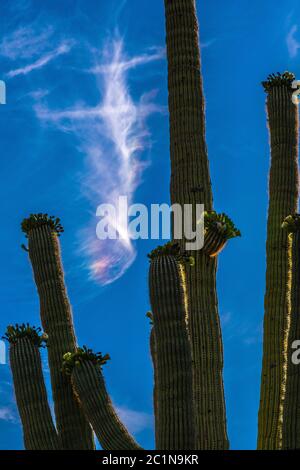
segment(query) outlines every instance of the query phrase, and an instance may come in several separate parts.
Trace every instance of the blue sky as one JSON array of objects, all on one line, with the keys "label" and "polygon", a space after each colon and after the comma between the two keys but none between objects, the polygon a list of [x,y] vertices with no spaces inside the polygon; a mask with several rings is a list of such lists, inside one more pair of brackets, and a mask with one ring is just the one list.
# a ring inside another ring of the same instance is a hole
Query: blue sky
[{"label": "blue sky", "polygon": [[[22,219],[31,212],[45,211],[61,217],[66,231],[61,239],[68,291],[72,302],[79,343],[110,354],[112,359],[104,371],[112,398],[124,420],[143,446],[153,448],[152,389],[152,371],[149,350],[149,325],[145,315],[149,307],[147,285],[147,253],[156,245],[155,241],[140,240],[128,245],[117,242],[99,242],[95,235],[97,221],[96,208],[102,202],[111,202],[125,192],[131,201],[147,204],[169,202],[169,148],[167,102],[167,71],[165,53],[164,13],[162,0],[67,0],[62,1],[0,0],[0,78],[7,83],[7,104],[0,107],[1,177],[0,198],[2,262],[0,266],[1,332],[8,323],[26,321],[39,324],[38,301],[27,256],[20,246],[24,241],[19,226]],[[242,232],[243,238],[231,241],[219,258],[218,285],[220,311],[223,328],[225,363],[224,373],[229,435],[232,449],[255,449],[261,363],[268,169],[269,151],[265,112],[265,97],[260,83],[269,73],[289,69],[300,79],[300,5],[294,0],[284,2],[233,0],[226,1],[198,1],[207,123],[207,138],[216,210],[228,212]],[[0,365],[0,449],[22,449],[22,434],[14,400],[10,371],[7,365]],[[46,379],[49,384],[49,374],[44,357]]]}]

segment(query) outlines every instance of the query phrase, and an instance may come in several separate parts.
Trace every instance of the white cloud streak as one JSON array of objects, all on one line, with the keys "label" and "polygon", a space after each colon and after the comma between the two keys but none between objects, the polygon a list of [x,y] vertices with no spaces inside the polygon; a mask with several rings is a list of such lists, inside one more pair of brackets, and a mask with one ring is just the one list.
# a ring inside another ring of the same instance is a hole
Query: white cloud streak
[{"label": "white cloud streak", "polygon": [[154,417],[150,414],[133,410],[123,406],[116,406],[116,411],[121,420],[125,425],[131,433],[136,434],[147,429],[152,429],[153,427]]},{"label": "white cloud streak", "polygon": [[[112,62],[108,64],[102,64],[95,67],[90,70],[91,73],[99,74],[100,73],[109,74],[113,74],[117,69],[119,73],[124,73],[129,70],[135,68],[140,65],[144,65],[161,59],[165,54],[165,49],[159,48],[154,50],[152,54],[145,54],[138,56],[132,58],[128,60],[122,60],[120,56],[123,50],[117,51],[116,56],[117,62]],[[122,45],[119,43],[118,48]]]},{"label": "white cloud streak", "polygon": [[17,419],[15,413],[10,407],[6,406],[0,408],[0,420],[6,421],[9,422],[17,422]]},{"label": "white cloud streak", "polygon": [[[98,205],[102,203],[108,203],[117,206],[119,196],[127,196],[129,205],[132,201],[135,191],[140,182],[142,173],[146,165],[140,158],[142,152],[149,143],[149,135],[146,125],[146,118],[156,112],[162,112],[162,108],[153,103],[154,92],[146,93],[136,102],[131,95],[128,84],[128,72],[134,68],[164,58],[164,50],[152,50],[147,53],[129,59],[125,56],[122,39],[116,39],[107,45],[101,56],[105,59],[88,72],[96,75],[99,93],[102,98],[98,105],[93,107],[78,105],[71,109],[55,111],[41,106],[36,106],[36,111],[39,118],[46,121],[50,121],[62,130],[73,133],[79,138],[80,148],[85,154],[85,170],[82,180],[82,187],[83,193],[88,199],[95,212]],[[112,282],[121,277],[133,262],[136,255],[135,248],[129,238],[113,240],[97,240],[95,230],[97,221],[94,217],[90,227],[81,233],[80,242],[82,252],[87,256],[92,277],[104,285]],[[116,229],[121,233],[126,228],[117,225]]]},{"label": "white cloud streak", "polygon": [[262,340],[262,325],[257,323],[249,322],[247,319],[238,317],[234,315],[230,312],[224,312],[226,313],[221,313],[220,317],[224,340],[228,342],[232,341],[236,342],[239,341],[247,346],[251,346],[253,344],[260,343]]},{"label": "white cloud streak", "polygon": [[48,41],[53,33],[53,28],[51,27],[46,28],[41,31],[37,31],[35,26],[31,24],[32,25],[23,26],[15,30],[3,38],[0,44],[0,55],[11,60],[28,59],[43,53],[48,46]]},{"label": "white cloud streak", "polygon": [[300,49],[300,44],[295,37],[295,33],[296,34],[298,30],[298,26],[297,25],[293,25],[287,35],[286,40],[288,51],[290,58],[295,58],[298,54],[298,49]]},{"label": "white cloud streak", "polygon": [[33,62],[24,66],[8,72],[7,75],[8,78],[12,78],[21,75],[26,75],[35,70],[40,69],[47,65],[50,62],[54,60],[61,55],[69,52],[72,48],[72,44],[68,42],[60,44],[57,48],[42,56],[40,58]]},{"label": "white cloud streak", "polygon": [[205,49],[208,48],[213,45],[216,41],[216,39],[214,38],[205,42],[200,43],[201,49]]}]

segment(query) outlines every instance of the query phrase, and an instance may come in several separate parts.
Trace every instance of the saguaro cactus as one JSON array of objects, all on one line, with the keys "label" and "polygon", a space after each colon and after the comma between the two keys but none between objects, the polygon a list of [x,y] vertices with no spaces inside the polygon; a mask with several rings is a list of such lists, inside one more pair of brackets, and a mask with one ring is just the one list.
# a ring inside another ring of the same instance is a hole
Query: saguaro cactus
[{"label": "saguaro cactus", "polygon": [[193,392],[192,363],[191,347],[188,332],[188,306],[183,259],[180,253],[179,245],[168,244],[155,250],[150,254],[149,287],[153,317],[155,337],[155,351],[154,368],[156,383],[155,397],[156,401],[155,409],[156,419],[156,447],[163,450],[186,449],[194,449],[196,444],[196,434]]},{"label": "saguaro cactus", "polygon": [[231,219],[224,213],[218,215],[214,210],[209,212],[205,212],[204,217],[204,242],[203,251],[210,257],[215,257],[223,250],[229,239],[241,236],[240,232],[235,226]]},{"label": "saguaro cactus", "polygon": [[[62,230],[59,220],[38,213],[23,221],[22,228],[29,240],[29,252],[41,301],[42,315],[48,334],[48,352],[54,401],[60,402],[63,393],[63,405],[70,403],[67,411],[75,414],[70,415],[78,434],[74,442],[62,440],[65,431],[61,414],[65,410],[55,402],[55,413],[58,409],[57,432],[53,424],[47,400],[38,350],[43,338],[38,334],[39,330],[25,326],[14,328],[9,326],[6,337],[11,343],[12,366],[17,399],[24,429],[25,448],[29,449],[80,448],[78,441],[88,438],[84,427],[78,426],[78,415],[81,419],[79,423],[86,423],[89,430],[91,424],[104,450],[137,450],[141,449],[120,420],[109,397],[102,372],[102,367],[109,357],[94,353],[85,347],[79,349],[74,343],[74,334],[70,307],[63,282],[63,271],[60,255],[58,235]],[[186,288],[184,263],[188,262],[192,264],[193,260],[188,254],[182,252],[178,244],[171,242],[150,253],[149,287],[153,314],[148,314],[154,322],[151,337],[151,347],[155,373],[154,407],[156,422],[156,445],[161,450],[195,449],[197,432],[195,422],[191,347],[188,326],[189,305]],[[65,349],[58,363],[58,354],[69,345],[71,350]],[[213,231],[213,224],[208,224],[207,229]],[[64,388],[57,393],[58,384]],[[29,412],[26,407],[28,400]]]},{"label": "saguaro cactus", "polygon": [[[192,361],[191,348],[188,331],[188,304],[186,294],[183,261],[189,260],[188,256],[181,254],[179,245],[170,243],[163,247],[159,247],[148,255],[150,259],[149,282],[151,303],[153,311],[152,316],[154,325],[151,334],[151,349],[154,362],[155,380],[154,404],[156,431],[156,448],[164,450],[176,450],[194,449],[196,442],[196,435],[193,393]],[[101,367],[106,362],[107,357],[100,354],[96,355],[90,350],[84,348],[64,355],[64,371],[71,376],[74,389],[80,401],[88,419],[91,423],[103,448],[109,450],[126,449],[139,450],[139,446],[130,435],[116,414],[106,389]]]},{"label": "saguaro cactus", "polygon": [[64,372],[71,376],[74,389],[81,403],[85,413],[94,430],[103,449],[108,450],[137,450],[141,449],[120,420],[114,408],[106,389],[105,383],[101,368],[109,358],[109,355],[103,356],[99,353],[95,355],[91,350],[85,348],[78,348],[75,353],[68,353],[64,355],[64,361],[63,366]]},{"label": "saguaro cactus", "polygon": [[287,285],[287,293],[289,302],[290,312],[286,337],[286,380],[284,384],[285,388],[285,395],[283,405],[282,442],[280,447],[285,450],[293,450],[300,449],[300,398],[299,394],[300,386],[300,365],[293,361],[293,352],[295,352],[295,341],[296,343],[296,348],[299,349],[300,331],[300,214],[294,214],[287,217],[284,221],[282,227],[289,233],[288,248],[288,255],[291,273]]},{"label": "saguaro cactus", "polygon": [[48,403],[46,389],[43,376],[39,348],[42,347],[45,340],[45,335],[40,335],[40,329],[24,325],[9,326],[4,338],[8,340],[10,344],[10,363],[12,371],[15,392],[17,404],[22,422],[25,448],[28,450],[56,450],[60,449],[59,439],[54,425]]},{"label": "saguaro cactus", "polygon": [[[194,216],[196,204],[204,204],[206,211],[212,211],[213,201],[205,134],[204,96],[203,97],[197,17],[194,0],[165,0],[167,53],[170,124],[171,196],[171,203],[192,204]],[[198,435],[197,449],[227,449],[229,445],[227,436],[225,407],[222,372],[223,368],[223,353],[216,287],[216,278],[217,258],[206,255],[205,250],[194,252],[195,267],[187,270],[187,285],[190,307],[190,326],[194,363],[194,389]],[[180,243],[184,249],[184,240]],[[194,217],[194,227],[196,222]]]},{"label": "saguaro cactus", "polygon": [[[152,361],[154,377],[153,394],[153,399],[154,411],[155,421],[159,420],[157,401],[157,394],[159,378],[158,372],[157,357],[157,350],[155,334],[154,327],[152,326],[150,336],[150,350]],[[159,439],[158,434],[158,426],[155,425],[155,442],[158,442]],[[153,324],[152,318],[153,319],[152,313],[148,313],[151,315],[151,325],[154,325]]]},{"label": "saguaro cactus", "polygon": [[22,222],[22,229],[28,239],[29,256],[32,266],[40,301],[40,312],[43,329],[49,335],[49,351],[48,355],[56,419],[58,432],[64,449],[93,449],[94,446],[91,427],[86,420],[75,396],[69,378],[61,372],[62,355],[67,351],[74,352],[76,348],[76,342],[73,324],[72,313],[64,281],[64,277],[60,254],[59,237],[63,230],[59,219],[45,214],[33,214]]},{"label": "saguaro cactus", "polygon": [[295,75],[285,72],[284,74],[270,75],[263,85],[267,95],[267,106],[271,151],[271,161],[269,183],[269,203],[266,250],[267,256],[264,331],[264,341],[258,433],[258,449],[277,449],[281,447],[282,434],[283,404],[285,391],[286,369],[286,346],[285,341],[289,315],[289,302],[286,290],[288,280],[289,264],[287,255],[288,243],[288,235],[281,227],[283,219],[289,214],[297,212],[298,198],[298,108],[292,101],[292,83]]},{"label": "saguaro cactus", "polygon": [[[204,102],[200,66],[200,55],[198,41],[198,28],[194,0],[165,0],[168,62],[170,123],[171,177],[171,203],[192,204],[194,217],[196,204],[202,203],[206,206],[204,248],[193,253],[193,267],[183,268],[183,258],[191,260],[184,252],[185,239],[160,247],[150,254],[149,284],[154,323],[151,335],[151,346],[155,377],[154,404],[156,427],[156,446],[161,450],[208,449],[227,449],[229,445],[227,435],[222,373],[223,365],[222,343],[216,293],[216,276],[217,256],[224,247],[228,239],[241,235],[229,218],[212,210],[212,195],[205,138]],[[59,441],[63,449],[88,449],[93,447],[89,422],[91,423],[103,448],[108,450],[140,448],[118,418],[107,393],[101,367],[105,358],[86,349],[77,348],[71,310],[65,287],[58,238],[62,230],[59,220],[44,214],[31,215],[21,226],[29,240],[28,250],[40,299],[42,324],[49,337],[49,361]],[[61,369],[61,361],[64,356],[64,374]]]}]

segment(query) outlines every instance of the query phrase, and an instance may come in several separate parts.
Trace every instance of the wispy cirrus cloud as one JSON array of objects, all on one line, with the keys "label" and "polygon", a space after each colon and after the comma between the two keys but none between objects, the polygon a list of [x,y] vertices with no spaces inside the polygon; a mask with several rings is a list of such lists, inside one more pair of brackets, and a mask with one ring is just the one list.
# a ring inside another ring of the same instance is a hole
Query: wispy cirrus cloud
[{"label": "wispy cirrus cloud", "polygon": [[224,339],[228,342],[237,340],[247,346],[248,346],[262,342],[262,324],[258,323],[254,324],[247,319],[235,316],[230,312],[221,313],[220,318]]},{"label": "wispy cirrus cloud", "polygon": [[147,429],[152,429],[154,422],[154,417],[147,413],[133,410],[127,407],[121,406],[116,406],[116,411],[119,416],[121,420],[126,426],[130,432],[134,434],[138,433]]},{"label": "wispy cirrus cloud", "polygon": [[15,396],[11,379],[7,366],[1,366],[1,371],[0,394],[0,421],[10,422],[11,423],[19,423],[20,421],[15,399]]},{"label": "wispy cirrus cloud", "polygon": [[72,42],[66,42],[61,44],[55,49],[43,55],[35,61],[22,67],[12,70],[7,73],[7,77],[11,78],[20,75],[26,75],[31,72],[35,70],[40,69],[63,54],[67,53],[71,50],[72,46]]},{"label": "wispy cirrus cloud", "polygon": [[[82,178],[82,192],[89,201],[95,212],[98,205],[106,202],[117,208],[119,196],[127,196],[130,205],[135,191],[140,182],[142,173],[147,163],[141,159],[141,155],[149,143],[149,134],[146,124],[147,117],[156,112],[162,112],[162,108],[156,105],[154,101],[155,91],[144,93],[137,101],[132,98],[128,83],[128,72],[134,68],[162,59],[164,55],[164,50],[152,49],[147,53],[128,59],[124,51],[123,39],[115,39],[108,42],[101,55],[101,60],[87,72],[95,76],[99,93],[101,99],[97,105],[92,107],[80,104],[71,109],[57,110],[38,105],[36,107],[37,116],[42,120],[51,122],[63,131],[72,132],[79,139],[81,151],[85,154],[85,169]],[[104,285],[112,282],[121,277],[135,259],[136,251],[128,235],[114,240],[97,240],[95,231],[98,220],[94,217],[90,227],[82,231],[80,238],[81,249],[87,258],[92,277]],[[126,233],[128,229],[119,222],[113,228],[119,233]]]},{"label": "wispy cirrus cloud", "polygon": [[289,31],[286,37],[286,42],[288,50],[289,56],[294,59],[297,55],[300,48],[300,43],[296,38],[295,36],[298,30],[298,26],[297,25],[293,25]]},{"label": "wispy cirrus cloud", "polygon": [[208,48],[216,42],[216,40],[214,37],[213,39],[205,41],[201,43],[200,42],[201,49],[205,49]]},{"label": "wispy cirrus cloud", "polygon": [[[161,59],[165,54],[165,48],[154,48],[152,52],[131,58],[122,60],[120,56],[120,53],[116,53],[116,58],[117,62],[112,62],[107,64],[103,64],[97,65],[89,70],[90,72],[96,74],[113,74],[117,69],[119,73],[124,73],[129,70],[137,67],[140,65],[144,65]],[[119,42],[118,49],[121,45]]]},{"label": "wispy cirrus cloud", "polygon": [[13,407],[7,406],[3,406],[5,407],[0,407],[0,420],[16,423],[18,420],[14,409],[11,408]]},{"label": "wispy cirrus cloud", "polygon": [[26,75],[34,71],[44,67],[62,55],[69,53],[74,44],[73,40],[60,38],[56,38],[55,34],[55,30],[53,26],[42,27],[36,23],[32,23],[27,25],[20,27],[5,35],[0,43],[0,56],[10,60],[13,64],[14,68],[8,71],[6,77],[11,78],[22,75]]},{"label": "wispy cirrus cloud", "polygon": [[53,34],[53,27],[49,26],[41,31],[37,29],[36,25],[32,24],[20,27],[5,36],[0,43],[0,55],[11,60],[24,59],[28,59],[43,53],[48,46],[48,41]]}]

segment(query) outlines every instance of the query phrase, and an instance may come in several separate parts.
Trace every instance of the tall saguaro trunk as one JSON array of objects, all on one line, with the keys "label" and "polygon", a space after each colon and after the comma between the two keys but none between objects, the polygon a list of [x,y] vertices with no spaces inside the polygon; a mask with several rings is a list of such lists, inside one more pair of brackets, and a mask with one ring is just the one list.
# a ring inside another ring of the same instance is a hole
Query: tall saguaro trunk
[{"label": "tall saguaro trunk", "polygon": [[119,418],[114,408],[106,389],[104,378],[100,366],[89,361],[83,361],[79,367],[74,367],[72,374],[72,382],[75,390],[81,402],[86,415],[91,423],[101,445],[104,450],[141,450],[141,448],[130,434]]},{"label": "tall saguaro trunk", "polygon": [[[168,58],[168,76],[170,121],[171,203],[192,204],[194,216],[196,204],[203,203],[208,211],[212,209],[212,193],[205,136],[204,96],[203,96],[197,19],[194,0],[165,0],[167,54]],[[198,434],[197,449],[227,449],[229,445],[226,428],[226,417],[222,374],[223,366],[223,351],[216,290],[216,258],[211,258],[201,251],[194,251],[195,266],[187,270],[187,281],[190,306],[190,326],[194,363],[194,393]]]},{"label": "tall saguaro trunk", "polygon": [[283,406],[285,397],[285,390],[287,363],[287,337],[289,325],[290,304],[287,292],[287,286],[289,275],[289,263],[287,254],[288,246],[288,233],[281,228],[283,219],[288,215],[297,211],[298,195],[298,111],[292,100],[292,90],[291,85],[293,78],[292,74],[284,73],[283,75],[271,76],[263,84],[268,95],[267,100],[267,110],[270,136],[271,156],[271,161],[269,181],[269,202],[266,249],[267,257],[265,304],[263,362],[261,384],[261,393],[258,430],[258,449],[280,449],[282,445]]},{"label": "tall saguaro trunk", "polygon": [[157,345],[155,331],[153,326],[151,330],[150,337],[150,351],[152,360],[154,376],[153,395],[153,402],[155,422],[155,442],[158,442],[159,438],[158,431],[158,427],[156,423],[157,423],[159,419],[157,401],[158,395],[157,397],[158,390],[159,376],[157,356]]},{"label": "tall saguaro trunk", "polygon": [[155,352],[153,351],[155,374],[155,392],[154,396],[155,402],[156,448],[160,450],[191,450],[195,448],[196,442],[195,422],[193,396],[192,355],[187,326],[187,302],[185,290],[185,278],[183,265],[174,255],[166,253],[152,256],[149,272],[149,288],[151,305],[153,313],[155,337]]},{"label": "tall saguaro trunk", "polygon": [[57,233],[47,218],[40,219],[33,216],[22,223],[25,227],[27,222],[29,228],[23,230],[27,233],[28,239],[29,255],[40,300],[40,312],[43,329],[49,336],[49,349],[48,354],[55,411],[57,428],[64,450],[86,450],[94,448],[92,431],[73,392],[70,379],[63,374],[61,370],[63,354],[69,351],[74,352],[76,348],[76,341],[73,323],[72,313],[64,281],[64,276],[60,252],[60,247]]},{"label": "tall saguaro trunk", "polygon": [[53,423],[50,409],[47,398],[47,394],[42,371],[42,367],[40,354],[38,346],[34,345],[28,338],[22,338],[17,343],[10,346],[10,361],[13,377],[15,394],[23,428],[24,442],[26,450],[59,450],[60,448],[58,436],[55,427]]},{"label": "tall saguaro trunk", "polygon": [[288,285],[288,293],[290,297],[290,325],[288,334],[287,355],[287,371],[285,395],[283,410],[282,449],[287,450],[300,450],[300,373],[299,356],[300,324],[300,216],[297,214],[286,218],[284,225],[288,230],[289,234],[289,250],[288,254],[290,263],[291,273]]}]

